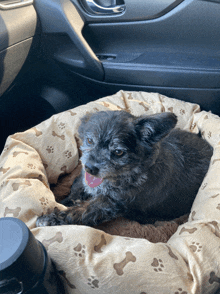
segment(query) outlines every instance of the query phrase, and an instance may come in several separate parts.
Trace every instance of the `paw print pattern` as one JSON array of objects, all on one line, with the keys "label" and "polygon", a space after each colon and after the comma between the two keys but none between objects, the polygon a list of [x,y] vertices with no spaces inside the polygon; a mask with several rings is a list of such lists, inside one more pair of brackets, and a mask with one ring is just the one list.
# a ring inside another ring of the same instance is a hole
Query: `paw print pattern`
[{"label": "paw print pattern", "polygon": [[203,247],[199,244],[201,243],[192,242],[192,245],[189,246],[191,250],[195,253],[196,252],[201,252],[202,248]]},{"label": "paw print pattern", "polygon": [[219,203],[216,208],[216,209],[220,210],[220,203]]},{"label": "paw print pattern", "polygon": [[49,202],[47,198],[43,197],[38,200],[40,201],[42,206],[44,206],[44,207],[48,205]]},{"label": "paw print pattern", "polygon": [[210,139],[212,135],[211,131],[209,131],[207,137],[208,135],[209,140]]},{"label": "paw print pattern", "polygon": [[47,151],[50,155],[50,153],[54,153],[54,148],[51,146],[47,146],[46,152]]},{"label": "paw print pattern", "polygon": [[151,266],[154,267],[154,271],[157,272],[162,272],[164,267],[163,262],[161,259],[154,258],[152,263]]},{"label": "paw print pattern", "polygon": [[72,157],[72,156],[71,152],[67,150],[65,153],[65,155],[68,159]]},{"label": "paw print pattern", "polygon": [[185,114],[185,110],[181,109],[180,110],[180,114],[183,115]]},{"label": "paw print pattern", "polygon": [[189,293],[185,291],[184,292],[182,288],[178,288],[178,292],[177,290],[174,294],[187,294]]},{"label": "paw print pattern", "polygon": [[85,250],[86,246],[81,244],[82,243],[78,243],[78,245],[74,248],[73,248],[75,252],[75,256],[80,257],[80,258],[84,257],[85,253]]},{"label": "paw print pattern", "polygon": [[31,169],[35,169],[37,167],[32,164],[28,164],[27,167]]},{"label": "paw print pattern", "polygon": [[67,124],[61,122],[58,124],[58,128],[61,129],[65,129],[66,125]]},{"label": "paw print pattern", "polygon": [[92,287],[90,288],[96,289],[94,288],[99,288],[99,282],[96,278],[95,280],[95,276],[90,276],[92,277],[88,278],[88,283],[86,283],[90,286]]}]

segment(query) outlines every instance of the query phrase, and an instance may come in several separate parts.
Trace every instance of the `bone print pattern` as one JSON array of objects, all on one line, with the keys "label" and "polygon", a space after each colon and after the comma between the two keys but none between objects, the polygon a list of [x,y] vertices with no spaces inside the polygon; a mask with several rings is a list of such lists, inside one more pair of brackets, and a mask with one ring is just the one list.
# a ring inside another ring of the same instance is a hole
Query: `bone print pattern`
[{"label": "bone print pattern", "polygon": [[18,207],[14,209],[11,209],[8,207],[5,208],[4,217],[5,217],[9,215],[11,215],[16,218],[18,217],[21,210],[21,207]]},{"label": "bone print pattern", "polygon": [[197,228],[188,229],[184,227],[183,227],[180,232],[179,235],[180,235],[185,232],[188,232],[186,233],[193,234],[196,230],[197,232]]},{"label": "bone print pattern", "polygon": [[65,135],[59,135],[54,131],[53,130],[52,135],[55,137],[57,137],[61,139],[61,140],[65,140]]},{"label": "bone print pattern", "polygon": [[29,180],[25,180],[25,181],[18,183],[16,183],[16,182],[12,184],[12,187],[14,191],[17,191],[18,190],[20,186],[31,186],[32,185],[30,181]]},{"label": "bone print pattern", "polygon": [[0,172],[4,173],[2,174],[8,173],[6,172],[10,170],[10,167],[6,168],[0,167]]},{"label": "bone print pattern", "polygon": [[195,219],[196,213],[196,211],[192,211],[191,215],[190,216],[192,221],[196,220]]},{"label": "bone print pattern", "polygon": [[44,239],[42,242],[42,243],[46,249],[47,251],[49,247],[49,246],[54,243],[56,242],[61,243],[63,242],[63,237],[61,232],[57,232],[54,237],[51,238],[47,240],[48,239]]},{"label": "bone print pattern", "polygon": [[102,247],[106,245],[107,243],[106,239],[105,238],[104,234],[101,235],[101,240],[98,245],[95,245],[94,247],[94,251],[98,253],[102,253],[103,251],[102,252]]},{"label": "bone print pattern", "polygon": [[9,150],[9,145],[7,143],[4,147],[3,152],[5,152]]},{"label": "bone print pattern", "polygon": [[67,111],[69,112],[71,116],[73,116],[77,115],[77,113],[72,111],[72,110]]},{"label": "bone print pattern", "polygon": [[167,247],[169,252],[167,253],[171,256],[170,257],[176,260],[178,260],[178,257],[176,256],[168,245],[165,246]]},{"label": "bone print pattern", "polygon": [[28,152],[16,151],[14,152],[13,153],[13,157],[17,157],[19,154],[23,154],[28,155]]},{"label": "bone print pattern", "polygon": [[139,105],[140,105],[145,109],[143,110],[148,111],[149,110],[149,106],[148,108],[143,102],[140,102]]},{"label": "bone print pattern", "polygon": [[42,135],[43,133],[40,131],[35,127],[33,127],[32,130],[34,131],[36,136],[38,137]]},{"label": "bone print pattern", "polygon": [[136,258],[129,250],[127,253],[126,251],[126,255],[125,259],[124,259],[119,263],[115,263],[114,266],[113,266],[116,271],[116,273],[120,276],[124,274],[124,271],[123,270],[126,265],[130,262],[136,262]]},{"label": "bone print pattern", "polygon": [[215,221],[211,221],[213,222],[209,222],[205,225],[207,226],[211,226],[211,230],[214,234],[216,236],[219,238],[220,238],[220,231],[218,223]]},{"label": "bone print pattern", "polygon": [[58,274],[64,279],[68,286],[72,289],[76,289],[76,286],[72,284],[66,276],[66,272],[62,270],[58,271]]},{"label": "bone print pattern", "polygon": [[209,198],[215,198],[219,196],[220,194],[218,193],[214,195]]},{"label": "bone print pattern", "polygon": [[216,164],[215,163],[220,161],[220,159],[215,159],[212,161],[212,165]]},{"label": "bone print pattern", "polygon": [[[95,242],[86,242],[86,237],[81,239],[81,237],[77,239],[77,234],[69,241],[72,255],[75,260],[82,262],[87,259],[87,254],[91,251],[91,255],[101,259],[105,254],[109,254],[108,251],[111,245],[108,238],[105,234],[95,235]],[[134,241],[130,238],[122,238],[127,241],[125,250],[121,252],[116,261],[113,256],[111,267],[114,276],[120,280],[129,277],[129,272],[133,274],[140,268],[141,273],[145,272],[146,268],[140,267],[141,252],[134,251],[129,247],[129,243]],[[175,264],[181,264],[181,255],[178,255],[178,247],[174,248],[172,243],[164,245],[163,254],[158,253],[148,257],[148,266],[158,284],[162,283],[163,276],[173,274],[168,272],[168,265],[169,261]],[[58,150],[57,146],[58,142],[63,144],[68,138],[62,139],[67,127],[67,120],[62,119],[54,124],[54,136],[49,128],[50,140],[45,141],[43,152],[45,156],[44,161],[48,172],[50,168],[50,162],[47,158],[56,155]],[[204,243],[195,239],[199,233],[199,224],[198,227],[184,225],[177,233],[179,239],[185,239],[189,238],[190,242],[187,242],[188,249],[199,258],[208,251]],[[90,271],[84,277],[83,282],[87,288],[87,293],[94,292],[104,293],[106,288],[103,282],[104,278],[96,272]],[[140,101],[134,101],[138,98],[131,92],[125,94],[127,105],[123,106],[123,98],[119,103],[118,110],[123,109],[131,111],[130,105],[137,104],[139,111],[149,111],[154,103],[153,99],[147,101],[147,103]],[[74,267],[71,263],[72,269],[63,268],[58,272],[68,286],[71,294],[77,292],[76,287],[78,282],[71,273]],[[61,153],[63,159],[66,160],[63,164],[57,167],[62,174],[70,171],[67,161],[71,162],[75,155],[67,144]],[[60,235],[56,233],[56,236],[50,238],[45,235],[44,239],[47,249],[56,251],[60,248],[64,252],[63,248],[64,240],[61,241]],[[16,201],[16,205],[10,206],[11,205],[4,206],[2,216],[10,216],[19,217],[24,212]],[[207,272],[207,283],[212,287],[216,287],[220,285],[220,276],[218,270],[214,269]],[[209,196],[214,202],[213,213],[220,213],[220,195],[217,190],[212,190]],[[181,111],[175,109],[176,105],[162,107],[161,110],[173,112],[183,117],[187,112],[184,106],[179,108]],[[169,292],[172,294],[189,294],[189,289],[180,283]],[[146,285],[140,287],[131,293],[144,294],[155,293],[146,282]],[[212,222],[210,218],[209,228],[216,237],[220,238],[219,227],[218,222]],[[32,134],[35,140],[41,139],[46,131],[40,132],[45,129],[41,128],[32,128]],[[190,221],[197,221],[201,215],[199,209],[196,205],[190,216]],[[28,168],[27,173],[34,173],[38,167],[37,163],[29,161],[24,168]],[[9,165],[5,164],[0,166],[0,176],[4,176],[11,173]],[[19,160],[28,156],[25,149],[20,149],[25,150],[19,153],[15,153],[15,159]],[[71,120],[76,119],[79,111],[71,110],[67,115]],[[21,191],[32,186],[24,184],[25,180],[18,180],[24,185],[20,185],[16,191]],[[215,134],[207,129],[204,134],[211,142]],[[46,196],[41,194],[37,200],[41,199],[43,207],[47,205]],[[197,127],[197,119],[190,121],[193,132]],[[217,155],[212,162],[212,167],[218,168],[218,160]],[[133,255],[136,261],[129,261],[129,255],[126,261],[128,251]],[[116,106],[114,101],[105,103],[111,109]],[[189,278],[189,282],[193,284],[194,280],[188,272]],[[11,159],[13,156],[13,152],[7,145],[7,153],[11,151]],[[205,193],[208,193],[209,185],[203,187]],[[210,119],[211,114],[204,116],[204,121]],[[112,266],[119,264],[118,269]],[[93,107],[89,111],[97,111]],[[161,99],[161,104],[166,101]],[[102,106],[96,106],[103,109],[103,103]],[[149,276],[146,280],[148,281],[151,277]],[[82,227],[82,237],[84,235]],[[31,183],[34,188],[34,182]],[[121,272],[122,270],[123,274],[117,274]],[[143,245],[142,250],[145,250]],[[132,271],[133,267],[136,270]],[[60,232],[62,237],[64,235]],[[69,257],[68,253],[67,262]],[[11,183],[8,187],[11,187]]]}]

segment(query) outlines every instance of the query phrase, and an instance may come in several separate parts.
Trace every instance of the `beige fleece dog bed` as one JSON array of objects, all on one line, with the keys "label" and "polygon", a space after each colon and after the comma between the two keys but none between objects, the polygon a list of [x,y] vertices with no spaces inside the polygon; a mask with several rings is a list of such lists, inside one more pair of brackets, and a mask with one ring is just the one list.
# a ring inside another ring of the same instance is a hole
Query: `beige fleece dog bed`
[{"label": "beige fleece dog bed", "polygon": [[[34,128],[22,133],[18,133],[8,138],[3,152],[0,159],[0,217],[13,216],[22,220],[29,226],[36,238],[43,242],[50,255],[56,263],[63,277],[67,293],[94,293],[163,294],[214,293],[220,286],[220,191],[220,117],[200,110],[198,105],[187,103],[156,94],[140,92],[127,92],[121,91],[116,94],[59,114],[52,117]],[[66,209],[63,205],[57,203],[49,185],[56,184],[60,175],[72,172],[78,163],[78,152],[76,136],[81,117],[87,112],[93,112],[106,109],[119,110],[124,109],[137,116],[146,113],[157,113],[167,111],[174,112],[178,117],[178,127],[196,133],[200,130],[204,138],[214,147],[214,151],[209,170],[201,186],[192,208],[188,222],[180,226],[175,234],[165,243],[152,243],[145,239],[138,239],[111,235],[90,227],[74,225],[36,228],[35,223],[38,216],[56,206],[61,209]]]}]

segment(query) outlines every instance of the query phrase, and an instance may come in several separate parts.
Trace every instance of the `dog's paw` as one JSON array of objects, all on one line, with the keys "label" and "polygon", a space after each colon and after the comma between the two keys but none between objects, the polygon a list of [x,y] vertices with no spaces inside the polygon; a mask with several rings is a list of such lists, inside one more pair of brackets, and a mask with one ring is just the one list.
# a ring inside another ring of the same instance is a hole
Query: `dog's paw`
[{"label": "dog's paw", "polygon": [[55,210],[53,213],[49,214],[43,215],[37,218],[36,225],[37,227],[50,226],[63,225],[67,224],[61,214],[62,213]]},{"label": "dog's paw", "polygon": [[36,227],[51,226],[51,222],[52,224],[50,217],[47,215],[43,215],[39,217],[38,216],[36,223]]}]

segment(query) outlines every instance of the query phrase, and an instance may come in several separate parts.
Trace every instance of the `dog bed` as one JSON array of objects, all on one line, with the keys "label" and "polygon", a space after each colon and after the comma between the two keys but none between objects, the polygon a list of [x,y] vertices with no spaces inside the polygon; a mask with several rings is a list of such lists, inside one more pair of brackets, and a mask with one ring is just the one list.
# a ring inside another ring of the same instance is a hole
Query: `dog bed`
[{"label": "dog bed", "polygon": [[[212,113],[201,111],[198,105],[184,102],[153,93],[120,91],[116,94],[56,115],[25,132],[12,135],[8,138],[0,159],[0,217],[11,216],[17,217],[26,223],[36,238],[42,242],[55,262],[62,277],[67,293],[98,293],[103,294],[107,293],[162,294],[214,293],[220,286],[220,223],[220,118]],[[168,111],[173,112],[178,116],[178,127],[196,133],[201,132],[203,137],[213,146],[214,150],[209,169],[192,207],[188,222],[179,226],[177,230],[166,243],[153,243],[148,240],[111,235],[94,228],[75,225],[36,228],[35,223],[38,216],[56,207],[65,210],[64,206],[56,202],[54,195],[50,188],[57,183],[59,177],[72,172],[77,167],[79,158],[77,132],[81,117],[87,112],[93,112],[107,109],[114,110],[126,110],[137,116],[145,113],[150,114]]]},{"label": "dog bed", "polygon": [[[189,214],[187,214],[176,219],[170,221],[158,222],[158,221],[153,224],[146,224],[142,225],[138,222],[129,220],[122,217],[119,217],[115,219],[101,224],[95,227],[96,228],[105,232],[112,235],[124,236],[134,238],[144,238],[148,240],[153,243],[162,242],[166,243],[169,239],[176,231],[179,225],[185,223],[188,219]],[[80,160],[78,166],[69,174],[63,175],[58,179],[57,184],[50,187],[55,197],[56,201],[60,202],[62,200],[70,193],[71,187],[73,183],[76,178],[80,174],[82,166]]]}]

